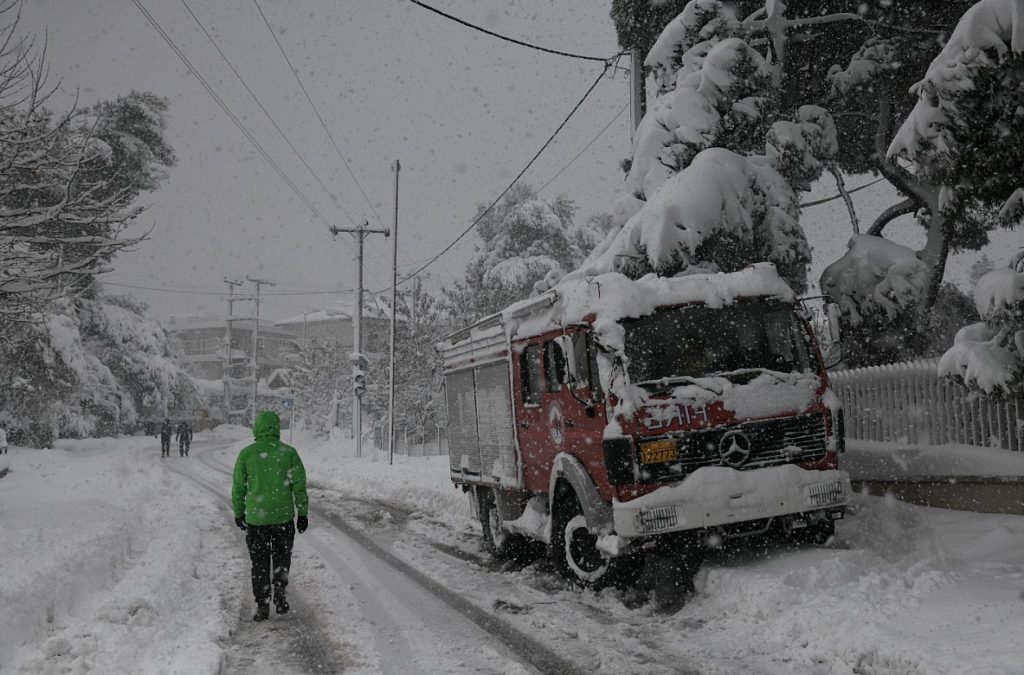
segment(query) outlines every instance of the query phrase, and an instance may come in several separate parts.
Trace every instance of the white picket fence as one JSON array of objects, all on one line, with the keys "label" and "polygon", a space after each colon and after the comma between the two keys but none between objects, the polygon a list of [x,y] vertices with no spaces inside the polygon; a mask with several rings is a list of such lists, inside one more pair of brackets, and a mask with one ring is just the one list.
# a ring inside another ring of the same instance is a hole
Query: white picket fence
[{"label": "white picket fence", "polygon": [[961,384],[937,375],[937,358],[918,361],[831,372],[830,376],[833,386],[844,405],[847,437],[853,439],[893,443],[930,445],[953,444],[996,447],[1017,451],[1024,449],[1024,404],[1019,397],[989,397],[969,390]]}]

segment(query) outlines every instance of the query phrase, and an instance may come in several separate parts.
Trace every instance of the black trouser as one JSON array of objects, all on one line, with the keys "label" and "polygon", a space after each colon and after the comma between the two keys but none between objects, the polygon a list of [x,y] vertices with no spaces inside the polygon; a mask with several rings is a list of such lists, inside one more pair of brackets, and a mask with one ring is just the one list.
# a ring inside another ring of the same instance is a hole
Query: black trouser
[{"label": "black trouser", "polygon": [[275,592],[283,592],[287,585],[292,551],[295,533],[295,527],[292,520],[282,524],[268,525],[247,525],[246,540],[252,564],[251,575],[253,593],[257,603],[268,603],[271,596],[271,583]]},{"label": "black trouser", "polygon": [[170,437],[165,438],[161,437],[161,444],[162,456],[169,456],[170,448],[170,444],[171,440]]},{"label": "black trouser", "polygon": [[190,447],[190,442],[186,439],[181,439],[179,442],[179,449],[180,455],[184,456],[188,456],[189,451]]}]

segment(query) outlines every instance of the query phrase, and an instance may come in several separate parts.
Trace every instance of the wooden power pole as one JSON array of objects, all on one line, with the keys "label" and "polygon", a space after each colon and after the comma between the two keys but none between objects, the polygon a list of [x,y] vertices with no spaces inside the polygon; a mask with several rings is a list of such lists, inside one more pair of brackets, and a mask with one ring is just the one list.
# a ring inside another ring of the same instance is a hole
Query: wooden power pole
[{"label": "wooden power pole", "polygon": [[353,350],[349,357],[352,364],[353,392],[353,404],[351,433],[356,442],[356,455],[361,457],[361,441],[362,399],[365,392],[365,373],[366,359],[363,352],[362,328],[363,296],[364,245],[365,237],[369,234],[383,234],[386,238],[391,234],[388,228],[375,229],[369,227],[365,220],[359,227],[353,228],[330,227],[330,232],[335,236],[340,233],[353,233],[357,240],[357,254],[358,278],[353,310]]},{"label": "wooden power pole", "polygon": [[251,360],[253,381],[252,386],[252,420],[254,424],[257,413],[258,379],[259,330],[260,310],[260,293],[262,285],[274,286],[277,285],[267,280],[246,276],[247,280],[251,282],[255,285],[255,315],[253,323]]}]

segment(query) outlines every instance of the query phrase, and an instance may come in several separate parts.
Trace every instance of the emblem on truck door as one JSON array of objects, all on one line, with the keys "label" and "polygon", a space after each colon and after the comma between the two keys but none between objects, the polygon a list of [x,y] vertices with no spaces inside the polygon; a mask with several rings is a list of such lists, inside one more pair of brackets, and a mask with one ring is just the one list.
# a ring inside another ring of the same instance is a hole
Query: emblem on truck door
[{"label": "emblem on truck door", "polygon": [[564,440],[564,420],[558,403],[552,403],[549,413],[549,419],[550,437],[556,447],[561,447]]},{"label": "emblem on truck door", "polygon": [[735,468],[742,466],[750,457],[752,447],[750,439],[743,433],[739,431],[733,430],[723,435],[719,443],[719,452],[723,462],[726,465]]}]

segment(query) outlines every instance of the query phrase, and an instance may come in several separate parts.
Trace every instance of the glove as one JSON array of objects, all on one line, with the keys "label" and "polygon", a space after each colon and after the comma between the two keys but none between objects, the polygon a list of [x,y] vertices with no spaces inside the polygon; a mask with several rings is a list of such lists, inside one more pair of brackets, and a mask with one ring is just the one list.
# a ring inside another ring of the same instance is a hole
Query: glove
[{"label": "glove", "polygon": [[244,532],[247,528],[244,518],[238,517],[234,518],[236,526]]},{"label": "glove", "polygon": [[299,533],[305,532],[308,527],[308,516],[297,516],[296,528]]}]

